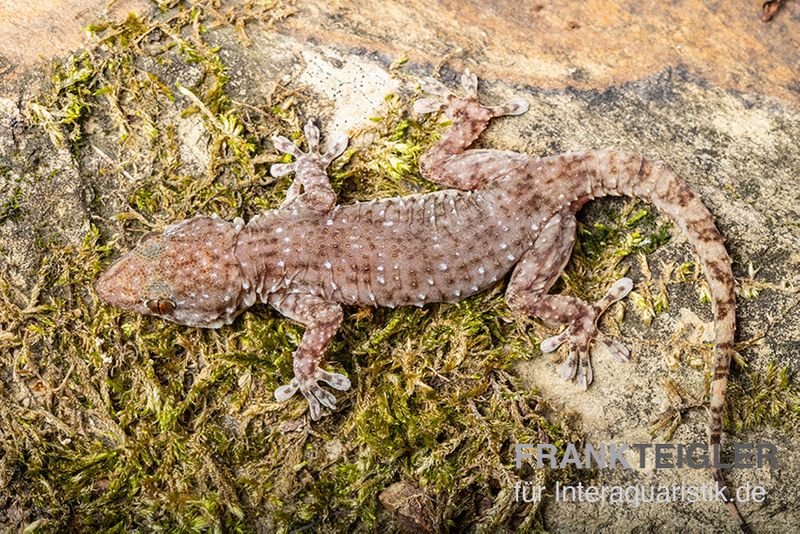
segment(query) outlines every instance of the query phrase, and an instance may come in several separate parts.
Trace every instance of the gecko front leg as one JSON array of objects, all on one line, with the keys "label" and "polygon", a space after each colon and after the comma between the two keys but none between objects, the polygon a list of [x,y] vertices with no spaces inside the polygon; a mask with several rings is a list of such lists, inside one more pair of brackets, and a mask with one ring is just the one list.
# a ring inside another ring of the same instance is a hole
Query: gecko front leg
[{"label": "gecko front leg", "polygon": [[624,297],[632,288],[632,280],[623,278],[614,283],[606,295],[594,305],[573,297],[547,294],[568,261],[574,244],[576,224],[574,215],[570,213],[555,214],[545,226],[532,248],[525,253],[515,269],[506,294],[507,303],[513,310],[533,316],[537,316],[548,322],[567,325],[566,329],[559,334],[541,342],[541,349],[544,353],[553,352],[566,341],[569,349],[568,356],[562,369],[562,375],[565,380],[573,380],[577,375],[579,383],[586,387],[593,381],[590,355],[593,344],[603,344],[616,360],[628,361],[629,350],[618,342],[602,334],[597,327],[598,319],[609,306]]},{"label": "gecko front leg", "polygon": [[336,203],[336,195],[332,188],[326,171],[331,162],[344,152],[348,143],[347,137],[343,135],[338,135],[326,153],[320,155],[319,148],[319,130],[310,119],[304,127],[304,131],[309,148],[308,152],[304,153],[294,143],[282,136],[273,136],[273,143],[277,149],[296,158],[294,162],[287,164],[273,164],[270,170],[272,176],[279,177],[292,172],[296,173],[295,179],[289,188],[285,199],[279,208],[307,208],[324,212],[333,209]]},{"label": "gecko front leg", "polygon": [[343,375],[326,371],[319,367],[319,363],[341,323],[343,316],[341,306],[311,294],[299,293],[288,293],[284,294],[273,294],[270,298],[270,304],[282,314],[305,325],[306,329],[299,345],[293,356],[294,377],[290,383],[277,388],[274,394],[277,401],[285,401],[292,397],[299,389],[308,402],[312,420],[318,420],[320,416],[320,404],[330,409],[336,409],[336,400],[334,395],[320,387],[319,381],[325,382],[335,389],[344,391],[351,387],[351,381]]},{"label": "gecko front leg", "polygon": [[508,115],[519,115],[528,111],[528,102],[522,99],[514,99],[501,106],[484,106],[478,100],[476,76],[467,69],[461,77],[464,96],[455,96],[444,85],[432,78],[420,80],[421,90],[433,96],[419,99],[413,109],[419,113],[430,113],[445,107],[445,115],[453,121],[452,125],[444,132],[442,136],[420,159],[419,166],[423,177],[442,186],[466,190],[477,189],[523,165],[530,160],[529,156],[516,152],[478,149],[466,150],[487,127],[492,118]]}]

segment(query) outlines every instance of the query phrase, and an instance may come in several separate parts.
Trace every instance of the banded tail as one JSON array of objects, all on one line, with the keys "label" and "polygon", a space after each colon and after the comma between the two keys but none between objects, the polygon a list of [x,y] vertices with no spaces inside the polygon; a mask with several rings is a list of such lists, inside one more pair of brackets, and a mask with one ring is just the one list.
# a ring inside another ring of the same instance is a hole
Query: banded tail
[{"label": "banded tail", "polygon": [[[607,149],[562,155],[571,165],[583,166],[573,169],[579,173],[582,169],[588,179],[592,197],[625,195],[647,200],[668,216],[680,229],[688,239],[699,258],[709,287],[715,321],[715,340],[713,372],[710,395],[709,442],[711,452],[720,448],[727,383],[734,346],[735,322],[735,287],[730,258],[726,250],[723,239],[715,225],[713,217],[697,194],[686,185],[683,180],[662,163],[650,161],[637,154],[615,149]],[[728,496],[727,506],[744,531],[748,529],[733,500]],[[721,486],[726,485],[719,468],[714,468],[713,477]]]}]

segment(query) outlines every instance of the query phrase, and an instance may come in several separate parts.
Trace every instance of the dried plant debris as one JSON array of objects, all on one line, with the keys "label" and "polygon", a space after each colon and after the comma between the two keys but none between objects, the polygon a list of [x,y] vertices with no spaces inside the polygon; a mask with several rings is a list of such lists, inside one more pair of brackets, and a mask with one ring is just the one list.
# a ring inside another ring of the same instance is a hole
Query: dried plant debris
[{"label": "dried plant debris", "polygon": [[785,0],[768,0],[762,4],[762,22],[769,22],[775,15],[781,7]]}]

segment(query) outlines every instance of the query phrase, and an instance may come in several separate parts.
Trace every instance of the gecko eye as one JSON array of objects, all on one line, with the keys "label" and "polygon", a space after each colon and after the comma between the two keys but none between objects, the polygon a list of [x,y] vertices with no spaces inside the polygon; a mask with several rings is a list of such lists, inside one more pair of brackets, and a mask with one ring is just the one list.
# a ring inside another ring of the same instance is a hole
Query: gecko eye
[{"label": "gecko eye", "polygon": [[145,302],[146,306],[155,314],[166,315],[174,311],[175,307],[176,307],[174,302],[170,300],[164,299],[152,299]]}]

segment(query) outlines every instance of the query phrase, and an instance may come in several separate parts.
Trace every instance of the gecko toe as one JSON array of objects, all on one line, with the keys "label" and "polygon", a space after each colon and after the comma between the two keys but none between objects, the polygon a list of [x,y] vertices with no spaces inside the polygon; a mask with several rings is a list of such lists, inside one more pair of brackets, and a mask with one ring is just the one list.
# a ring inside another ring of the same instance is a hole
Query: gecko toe
[{"label": "gecko toe", "polygon": [[323,389],[315,383],[309,388],[312,393],[319,401],[322,405],[332,410],[336,409],[336,399],[334,395],[327,391]]},{"label": "gecko toe", "polygon": [[467,99],[477,99],[478,95],[477,90],[478,85],[478,81],[477,76],[468,69],[465,70],[461,77],[462,86]]},{"label": "gecko toe", "polygon": [[299,386],[297,380],[293,379],[291,383],[286,385],[280,386],[275,390],[274,395],[277,401],[282,402],[286,401],[294,395],[297,391]]},{"label": "gecko toe", "polygon": [[342,391],[348,390],[351,386],[351,382],[348,378],[341,374],[328,372],[321,369],[317,369],[315,375],[315,379],[325,382],[335,389]]},{"label": "gecko toe", "polygon": [[567,358],[562,366],[562,378],[566,381],[570,381],[574,379],[576,375],[578,366],[578,362],[576,352],[571,349],[568,354]]},{"label": "gecko toe", "polygon": [[529,110],[529,101],[522,99],[513,99],[501,106],[490,107],[493,117],[510,116],[515,116],[523,114]]},{"label": "gecko toe", "polygon": [[567,330],[565,330],[557,335],[546,339],[541,342],[540,346],[540,350],[544,353],[551,353],[555,351],[568,339],[569,335]]},{"label": "gecko toe", "polygon": [[309,405],[309,414],[312,420],[316,421],[320,419],[321,413],[320,403],[316,397],[308,390],[301,390],[307,401]]},{"label": "gecko toe", "polygon": [[413,106],[414,111],[419,114],[427,114],[436,112],[442,109],[446,105],[443,101],[433,98],[421,98],[414,103]]},{"label": "gecko toe", "polygon": [[609,337],[599,332],[597,339],[598,344],[604,346],[614,359],[621,362],[630,362],[630,351],[626,346],[612,338]]},{"label": "gecko toe", "polygon": [[312,376],[294,380],[291,384],[276,389],[275,395],[278,400],[285,400],[292,396],[299,389],[309,404],[309,412],[313,421],[319,420],[321,416],[321,405],[331,410],[336,410],[336,397],[331,393],[320,386],[317,382],[324,382],[338,390],[348,390],[351,386],[350,380],[338,373],[333,373],[317,368]]},{"label": "gecko toe", "polygon": [[593,380],[593,373],[591,365],[591,360],[589,351],[585,350],[579,350],[578,377],[578,382],[586,391]]},{"label": "gecko toe", "polygon": [[426,77],[419,80],[419,84],[422,91],[425,93],[443,100],[449,99],[452,95],[449,89],[439,81],[431,77]]},{"label": "gecko toe", "polygon": [[607,292],[604,297],[595,303],[594,307],[598,312],[598,316],[604,312],[611,305],[621,300],[630,293],[633,288],[633,281],[629,278],[625,277],[616,281]]},{"label": "gecko toe", "polygon": [[319,145],[320,135],[320,131],[314,124],[310,118],[304,126],[304,131],[309,148],[309,152],[314,152],[318,151]]},{"label": "gecko toe", "polygon": [[289,154],[298,158],[304,155],[303,154],[299,147],[298,147],[288,139],[283,136],[277,135],[272,138],[274,146],[280,151]]},{"label": "gecko toe", "polygon": [[270,172],[271,176],[276,177],[280,177],[290,173],[294,171],[296,166],[294,163],[285,164],[283,163],[279,163],[271,165]]},{"label": "gecko toe", "polygon": [[616,301],[620,300],[629,294],[633,287],[633,281],[629,278],[625,277],[616,281],[609,290],[608,292]]},{"label": "gecko toe", "polygon": [[331,144],[328,149],[322,157],[323,162],[326,166],[341,155],[347,148],[349,140],[347,135],[343,133],[340,133],[335,135]]}]

